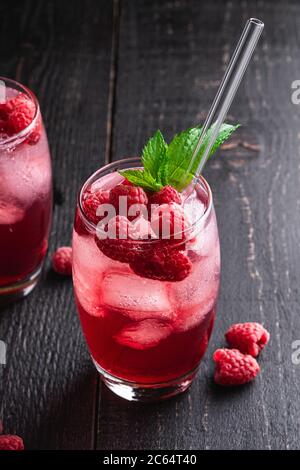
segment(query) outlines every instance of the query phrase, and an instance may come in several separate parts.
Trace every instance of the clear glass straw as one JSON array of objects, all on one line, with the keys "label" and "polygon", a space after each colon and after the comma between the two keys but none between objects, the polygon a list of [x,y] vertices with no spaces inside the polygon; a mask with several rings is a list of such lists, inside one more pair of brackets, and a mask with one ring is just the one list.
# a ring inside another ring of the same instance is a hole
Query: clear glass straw
[{"label": "clear glass straw", "polygon": [[259,38],[264,28],[264,23],[258,19],[250,18],[247,22],[229,64],[212,105],[205,121],[197,144],[194,150],[189,168],[188,167],[187,174],[191,173],[195,160],[203,142],[207,131],[212,126],[212,131],[208,142],[195,175],[196,177],[200,175],[208,159],[212,147],[215,141],[219,131],[245,72],[248,64],[251,58]]}]

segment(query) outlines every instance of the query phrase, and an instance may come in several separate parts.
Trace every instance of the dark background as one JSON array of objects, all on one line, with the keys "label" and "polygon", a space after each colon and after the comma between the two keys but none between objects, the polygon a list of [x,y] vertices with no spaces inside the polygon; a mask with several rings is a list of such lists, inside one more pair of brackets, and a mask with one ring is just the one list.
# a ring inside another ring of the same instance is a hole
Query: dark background
[{"label": "dark background", "polygon": [[[247,18],[253,16],[263,19],[266,27],[248,71],[228,116],[228,122],[240,122],[243,126],[232,140],[234,145],[223,149],[207,166],[204,172],[213,190],[219,225],[222,250],[222,281],[218,315],[210,346],[198,377],[188,393],[164,403],[146,405],[130,403],[113,396],[101,383],[88,355],[74,305],[71,280],[57,277],[50,271],[49,254],[41,282],[30,297],[0,312],[0,339],[7,343],[7,366],[0,366],[0,411],[6,431],[23,435],[27,449],[289,449],[300,448],[300,366],[291,364],[292,342],[300,338],[299,288],[300,284],[299,253],[300,174],[299,155],[300,133],[300,107],[291,103],[291,82],[300,78],[300,5],[298,1],[152,0],[24,1],[0,0],[0,73],[28,85],[38,95],[47,129],[53,158],[55,201],[50,252],[60,245],[69,244],[76,193],[87,176],[106,162],[139,153],[145,140],[159,127],[167,136],[204,120],[228,61]],[[262,321],[271,332],[271,342],[259,359],[263,371],[254,383],[231,391],[213,385],[212,351],[223,344],[223,333],[232,322],[249,320]]]}]

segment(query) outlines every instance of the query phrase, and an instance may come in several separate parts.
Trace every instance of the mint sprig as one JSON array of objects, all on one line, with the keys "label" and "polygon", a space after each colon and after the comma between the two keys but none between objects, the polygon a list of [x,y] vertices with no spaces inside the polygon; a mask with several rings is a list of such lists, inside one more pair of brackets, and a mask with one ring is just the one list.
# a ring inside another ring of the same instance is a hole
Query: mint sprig
[{"label": "mint sprig", "polygon": [[166,155],[168,147],[160,130],[157,130],[153,137],[149,139],[143,150],[142,155],[143,164],[145,171],[151,174],[154,179],[161,182],[159,175],[159,170],[163,164],[166,159]]},{"label": "mint sprig", "polygon": [[120,170],[119,173],[136,186],[139,186],[147,190],[152,191],[159,191],[164,185],[158,181],[152,176],[150,172],[146,170],[134,169],[130,169],[128,170]]},{"label": "mint sprig", "polygon": [[[200,136],[201,130],[200,126],[195,128],[191,128],[176,135],[175,135],[168,147],[162,134],[159,130],[149,140],[145,146],[142,153],[142,162],[145,169],[119,170],[124,177],[135,185],[151,191],[158,191],[166,185],[170,185],[181,192],[191,181],[200,163],[209,140],[213,127],[208,130],[193,164],[190,169],[193,152]],[[223,144],[240,125],[231,125],[224,123],[220,129],[218,135],[210,152],[210,156]]]}]

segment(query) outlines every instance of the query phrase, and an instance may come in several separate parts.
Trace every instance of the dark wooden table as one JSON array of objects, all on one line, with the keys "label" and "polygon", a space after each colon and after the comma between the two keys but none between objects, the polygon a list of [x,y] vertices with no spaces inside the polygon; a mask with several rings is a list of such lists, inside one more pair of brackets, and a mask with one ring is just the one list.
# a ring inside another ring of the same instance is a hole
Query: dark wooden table
[{"label": "dark wooden table", "polygon": [[[255,16],[265,21],[266,27],[251,65],[228,117],[228,121],[243,123],[232,148],[221,150],[205,169],[205,174],[213,189],[222,245],[222,284],[217,320],[210,346],[198,377],[188,392],[167,402],[148,405],[130,403],[113,396],[101,383],[89,358],[77,317],[70,279],[62,280],[51,272],[48,258],[40,284],[28,298],[3,310],[0,316],[0,339],[7,343],[7,366],[0,366],[0,412],[7,432],[21,434],[30,449],[300,449],[300,365],[292,364],[292,342],[300,338],[299,288],[300,284],[300,167],[299,163],[300,107],[291,103],[291,82],[300,78],[300,5],[298,1],[266,1],[118,0],[28,1],[2,0],[0,4],[0,74],[18,79],[35,91],[40,101],[52,150],[55,186],[55,202],[50,251],[63,244],[69,244],[77,190],[88,175],[106,162],[139,153],[144,142],[159,126],[168,136],[204,119],[244,23],[248,17]],[[213,385],[212,351],[223,344],[223,332],[234,321],[261,320],[271,332],[271,342],[260,358],[262,373],[254,384],[234,390],[224,390]]]}]

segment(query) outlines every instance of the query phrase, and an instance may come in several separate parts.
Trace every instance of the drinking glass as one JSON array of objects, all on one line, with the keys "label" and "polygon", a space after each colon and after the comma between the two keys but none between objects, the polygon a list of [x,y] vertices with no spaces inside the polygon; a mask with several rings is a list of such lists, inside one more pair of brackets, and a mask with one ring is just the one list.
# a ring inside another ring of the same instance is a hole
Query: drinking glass
[{"label": "drinking glass", "polygon": [[13,300],[27,295],[35,286],[38,280],[47,249],[52,207],[52,183],[50,155],[46,132],[44,128],[38,101],[34,95],[29,89],[13,80],[0,77],[0,301]]},{"label": "drinking glass", "polygon": [[[218,231],[210,187],[202,176],[197,179],[193,192],[182,205],[192,222],[182,245],[178,249],[185,253],[191,270],[183,280],[163,280],[147,278],[138,274],[131,263],[117,261],[113,248],[105,254],[99,249],[97,239],[97,226],[89,220],[84,204],[85,196],[101,190],[108,191],[125,180],[116,170],[141,167],[140,158],[131,158],[110,164],[96,171],[83,185],[79,193],[73,233],[73,279],[76,303],[83,331],[92,359],[104,382],[114,393],[126,399],[143,401],[164,399],[182,392],[188,388],[195,376],[202,358],[207,348],[214,322],[220,275],[220,253]],[[142,263],[146,258],[154,270],[155,257],[162,241],[155,239],[147,240],[134,241],[132,249],[140,253]]]}]

